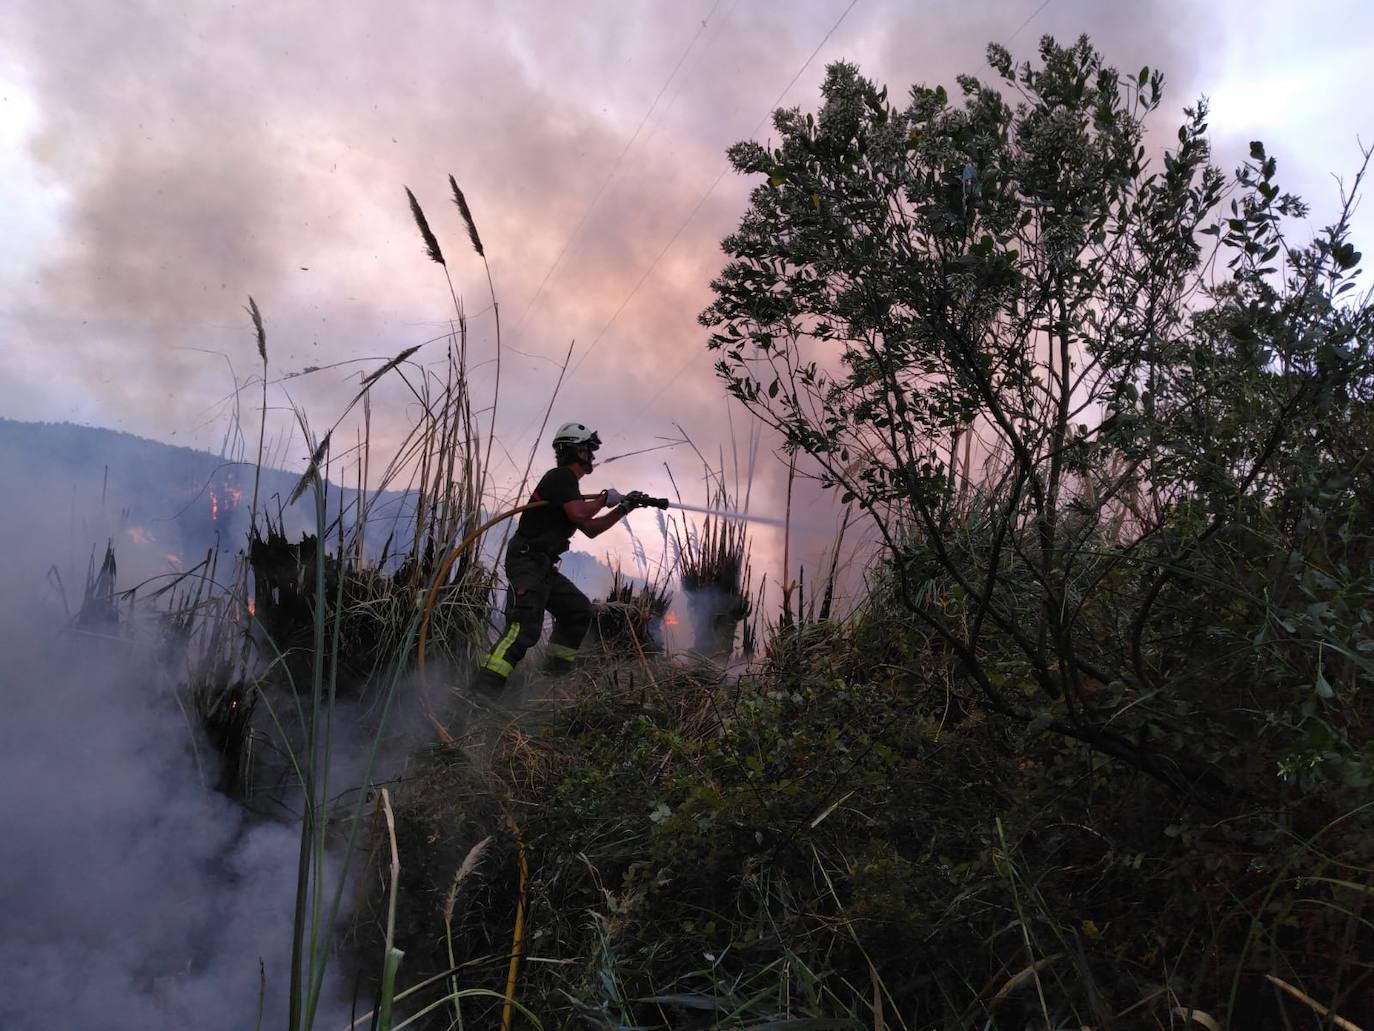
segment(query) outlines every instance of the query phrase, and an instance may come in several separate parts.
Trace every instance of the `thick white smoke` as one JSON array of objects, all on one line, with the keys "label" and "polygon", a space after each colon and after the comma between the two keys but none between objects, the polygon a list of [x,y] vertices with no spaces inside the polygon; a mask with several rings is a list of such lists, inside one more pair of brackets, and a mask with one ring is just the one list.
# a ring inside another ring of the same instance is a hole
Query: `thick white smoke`
[{"label": "thick white smoke", "polygon": [[[266,972],[263,1027],[283,1027],[286,1020],[299,827],[257,818],[215,790],[215,756],[178,702],[172,677],[149,640],[66,629],[67,614],[47,570],[58,566],[69,605],[79,605],[86,554],[114,534],[122,588],[156,568],[137,570],[136,549],[116,534],[120,508],[113,481],[102,506],[100,480],[76,482],[35,453],[27,463],[0,452],[0,476],[14,489],[0,511],[0,866],[0,1028],[235,1031],[255,1026],[262,970]],[[327,1027],[342,1026],[331,985]]]},{"label": "thick white smoke", "polygon": [[213,790],[214,772],[197,766],[189,728],[155,662],[121,642],[56,634],[51,626],[10,626],[6,638],[4,718],[0,725],[0,783],[7,819],[0,850],[0,1027],[123,1028],[252,1028],[258,1004],[260,961],[268,973],[265,1026],[281,1026],[285,1013],[298,834],[286,825],[250,820],[239,806]]}]

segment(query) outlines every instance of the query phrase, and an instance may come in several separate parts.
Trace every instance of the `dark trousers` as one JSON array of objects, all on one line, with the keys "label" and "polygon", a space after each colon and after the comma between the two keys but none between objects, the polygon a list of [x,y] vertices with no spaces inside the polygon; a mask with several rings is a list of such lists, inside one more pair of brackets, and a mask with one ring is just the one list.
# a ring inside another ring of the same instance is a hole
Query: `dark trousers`
[{"label": "dark trousers", "polygon": [[515,665],[540,638],[546,610],[554,620],[548,651],[550,660],[570,666],[590,626],[592,609],[590,601],[571,581],[557,570],[555,560],[548,554],[531,549],[515,540],[507,548],[505,568],[509,584],[503,635],[481,664],[481,668],[504,678],[509,676]]}]

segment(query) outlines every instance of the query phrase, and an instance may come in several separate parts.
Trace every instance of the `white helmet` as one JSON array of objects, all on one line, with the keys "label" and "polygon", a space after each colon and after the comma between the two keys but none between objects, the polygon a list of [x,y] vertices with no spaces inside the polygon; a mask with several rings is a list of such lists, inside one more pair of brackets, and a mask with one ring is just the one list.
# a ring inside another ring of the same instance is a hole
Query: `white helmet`
[{"label": "white helmet", "polygon": [[553,446],[557,449],[568,447],[586,447],[593,452],[601,446],[601,440],[596,432],[577,422],[568,422],[559,427],[553,439]]}]

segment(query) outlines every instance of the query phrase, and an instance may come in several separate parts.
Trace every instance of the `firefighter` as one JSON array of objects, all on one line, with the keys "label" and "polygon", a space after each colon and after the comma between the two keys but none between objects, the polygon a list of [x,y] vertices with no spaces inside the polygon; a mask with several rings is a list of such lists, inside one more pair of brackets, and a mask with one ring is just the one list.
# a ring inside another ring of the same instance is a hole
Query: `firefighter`
[{"label": "firefighter", "polygon": [[622,496],[613,492],[610,506],[606,490],[589,501],[582,498],[579,481],[594,470],[594,456],[601,443],[598,434],[580,423],[570,422],[560,427],[552,440],[558,464],[543,475],[529,500],[546,503],[522,513],[515,533],[508,542],[505,555],[505,569],[509,586],[503,635],[479,666],[474,686],[488,694],[500,693],[514,667],[540,637],[546,609],[553,617],[553,626],[546,652],[545,671],[558,675],[569,671],[592,620],[592,607],[588,598],[556,568],[561,555],[567,550],[575,529],[592,539],[606,532],[637,505],[636,495]]}]

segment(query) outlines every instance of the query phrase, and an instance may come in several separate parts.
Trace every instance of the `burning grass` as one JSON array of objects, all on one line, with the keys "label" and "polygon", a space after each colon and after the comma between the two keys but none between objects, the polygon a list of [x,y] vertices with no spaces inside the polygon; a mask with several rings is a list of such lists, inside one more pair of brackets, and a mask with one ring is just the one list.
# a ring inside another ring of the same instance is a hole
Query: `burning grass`
[{"label": "burning grass", "polygon": [[707,507],[715,510],[681,528],[675,524],[673,530],[679,558],[679,572],[682,589],[693,616],[695,628],[694,650],[709,656],[727,656],[732,653],[739,625],[747,621],[752,611],[747,521],[722,514],[731,510],[731,499],[723,483],[718,483],[708,500]]},{"label": "burning grass", "polygon": [[604,601],[595,605],[593,621],[588,644],[606,655],[632,656],[639,652],[659,651],[662,647],[660,626],[667,615],[672,599],[672,593],[665,581],[637,582],[623,573],[618,563],[612,571],[612,582]]}]

